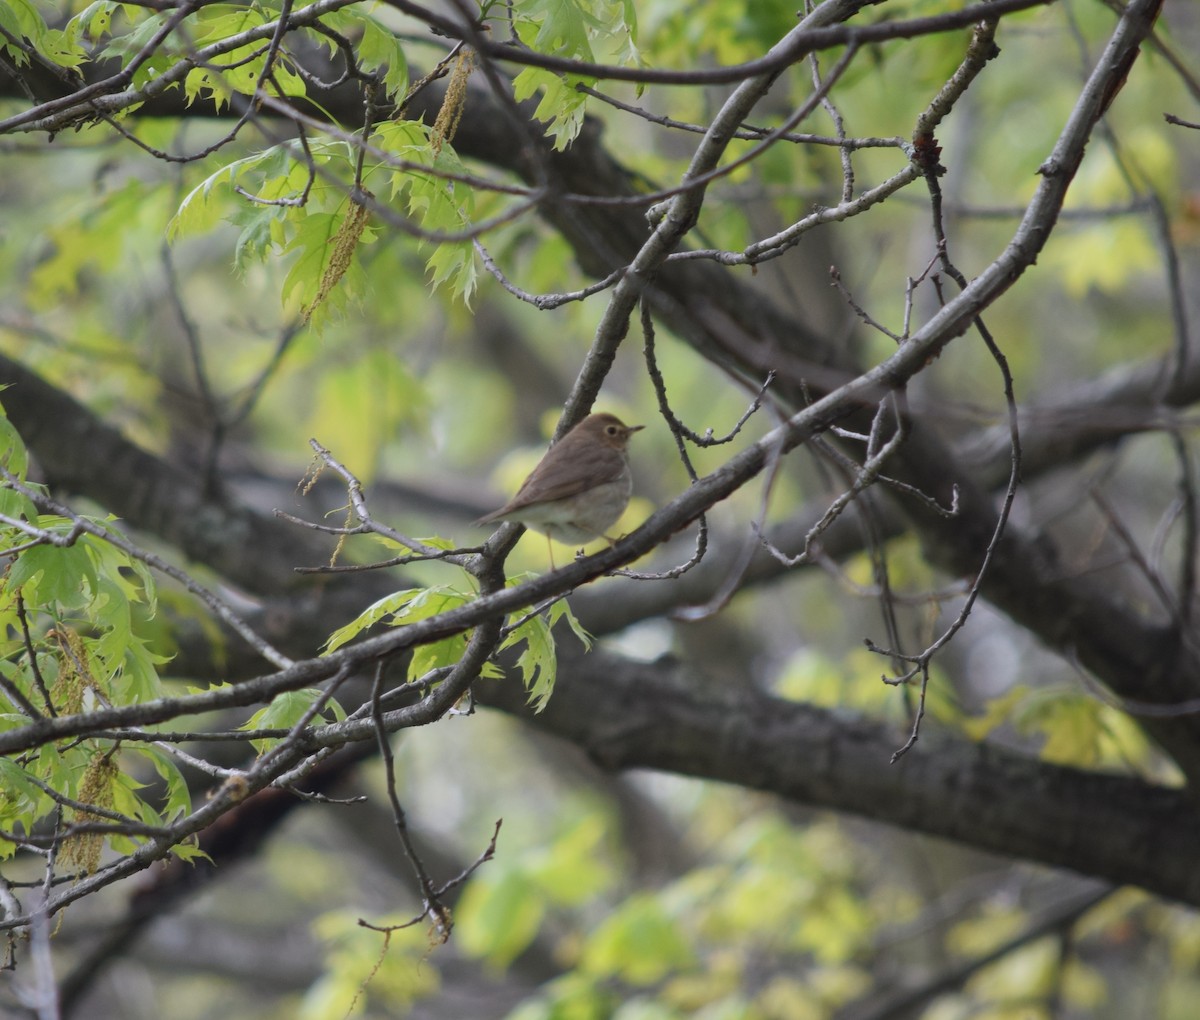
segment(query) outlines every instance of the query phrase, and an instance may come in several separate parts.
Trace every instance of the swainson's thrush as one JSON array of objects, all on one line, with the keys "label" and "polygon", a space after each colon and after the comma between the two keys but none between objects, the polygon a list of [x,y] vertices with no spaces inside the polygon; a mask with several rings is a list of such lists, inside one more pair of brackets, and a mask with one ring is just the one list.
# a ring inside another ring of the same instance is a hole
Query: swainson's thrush
[{"label": "swainson's thrush", "polygon": [[599,413],[588,416],[551,447],[507,504],[475,522],[478,526],[500,521],[516,521],[561,543],[585,543],[601,537],[613,541],[604,533],[622,514],[629,501],[632,489],[632,477],[627,450],[630,436],[644,426],[626,426],[613,414]]}]

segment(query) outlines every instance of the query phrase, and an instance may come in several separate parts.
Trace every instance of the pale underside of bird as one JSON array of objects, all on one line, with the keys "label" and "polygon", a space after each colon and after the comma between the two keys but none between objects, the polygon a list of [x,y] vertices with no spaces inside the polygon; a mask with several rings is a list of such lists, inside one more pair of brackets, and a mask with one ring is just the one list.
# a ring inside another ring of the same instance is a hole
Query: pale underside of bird
[{"label": "pale underside of bird", "polygon": [[511,500],[499,509],[479,519],[476,523],[481,525],[502,521],[519,522],[553,540],[569,544],[582,544],[601,538],[613,541],[605,532],[619,519],[628,503],[632,492],[632,475],[626,449],[630,435],[643,426],[627,427],[612,414],[593,414],[581,422],[548,451]]}]

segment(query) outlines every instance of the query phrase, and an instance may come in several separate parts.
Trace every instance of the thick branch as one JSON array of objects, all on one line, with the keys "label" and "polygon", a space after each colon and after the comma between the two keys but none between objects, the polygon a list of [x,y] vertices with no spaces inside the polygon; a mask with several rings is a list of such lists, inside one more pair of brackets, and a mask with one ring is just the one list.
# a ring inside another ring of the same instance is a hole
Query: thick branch
[{"label": "thick branch", "polygon": [[1067,868],[1115,883],[1130,883],[1183,902],[1200,905],[1200,875],[1192,865],[1192,849],[1200,833],[1200,816],[1184,791],[1157,787],[1133,778],[1059,767],[988,744],[978,744],[943,733],[931,733],[894,766],[888,762],[904,735],[888,726],[763,695],[731,680],[731,694],[703,688],[678,665],[631,663],[599,651],[562,661],[554,695],[541,715],[530,712],[519,684],[480,684],[478,698],[586,748],[598,763],[609,769],[652,768],[772,792],[803,804],[843,811],[999,853]]},{"label": "thick branch", "polygon": [[294,565],[327,557],[329,549],[298,529],[284,529],[278,521],[203,490],[200,480],[139,448],[68,395],[12,359],[0,354],[0,385],[5,387],[0,401],[44,472],[46,481],[57,491],[84,495],[141,529],[158,535],[192,560],[255,593],[279,592],[297,584]]}]

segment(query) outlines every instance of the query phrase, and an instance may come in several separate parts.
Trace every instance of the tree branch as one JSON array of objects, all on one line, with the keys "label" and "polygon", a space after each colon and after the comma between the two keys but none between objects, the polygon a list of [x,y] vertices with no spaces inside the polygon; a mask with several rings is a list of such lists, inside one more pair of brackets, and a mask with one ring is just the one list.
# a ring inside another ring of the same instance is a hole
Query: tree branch
[{"label": "tree branch", "polygon": [[1200,904],[1200,875],[1192,865],[1191,849],[1200,833],[1200,815],[1185,791],[1156,786],[1134,778],[1056,766],[988,743],[977,743],[931,728],[895,767],[888,762],[905,733],[891,726],[772,697],[730,680],[727,692],[702,685],[679,663],[630,663],[599,650],[589,654],[563,653],[554,696],[541,714],[531,712],[519,683],[480,684],[475,691],[480,702],[523,718],[532,725],[582,746],[599,765],[612,770],[650,768],[770,792],[804,805],[842,811],[990,851],[1066,868],[1116,884],[1130,883],[1185,903]]}]

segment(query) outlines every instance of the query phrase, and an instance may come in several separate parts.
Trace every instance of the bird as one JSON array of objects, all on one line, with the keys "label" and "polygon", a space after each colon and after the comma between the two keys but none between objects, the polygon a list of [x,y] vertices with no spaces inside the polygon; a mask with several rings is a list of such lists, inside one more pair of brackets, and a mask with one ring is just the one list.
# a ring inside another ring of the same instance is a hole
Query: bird
[{"label": "bird", "polygon": [[[632,490],[632,476],[627,449],[630,437],[645,426],[628,426],[610,413],[594,413],[583,419],[549,449],[512,498],[504,506],[478,519],[475,524],[481,526],[500,521],[519,522],[553,540],[565,543],[585,543],[602,537],[611,544],[615,541],[605,533],[619,518],[628,504]],[[551,549],[551,570],[555,566]]]}]

